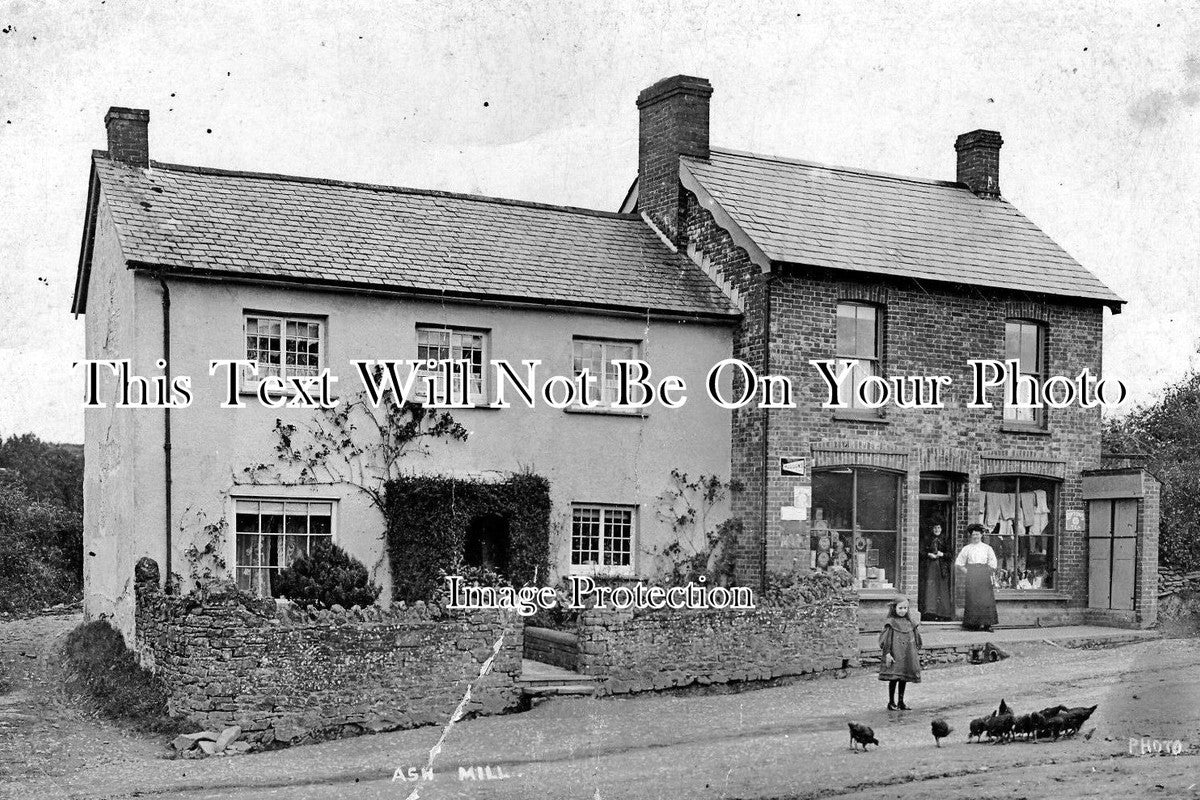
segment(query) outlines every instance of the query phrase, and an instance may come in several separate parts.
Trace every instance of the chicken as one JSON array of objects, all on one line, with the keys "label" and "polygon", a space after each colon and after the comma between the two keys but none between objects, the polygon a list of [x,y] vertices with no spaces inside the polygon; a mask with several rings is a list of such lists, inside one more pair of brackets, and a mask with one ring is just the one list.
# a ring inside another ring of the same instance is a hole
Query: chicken
[{"label": "chicken", "polygon": [[969,723],[969,729],[968,742],[973,738],[980,739],[982,735],[986,731],[989,720],[997,715],[993,711],[991,715],[974,719]]},{"label": "chicken", "polygon": [[1016,717],[1014,721],[1013,730],[1013,735],[1031,736],[1036,732],[1037,728],[1041,721],[1041,718],[1038,712],[1033,713]]},{"label": "chicken", "polygon": [[944,719],[934,719],[931,723],[931,730],[934,737],[936,746],[940,748],[940,739],[948,737],[953,732],[953,728],[948,725]]},{"label": "chicken", "polygon": [[1091,716],[1098,706],[1095,705],[1091,707],[1081,707],[1071,708],[1060,713],[1064,720],[1064,733],[1069,736],[1073,736]]},{"label": "chicken", "polygon": [[985,727],[985,731],[990,738],[994,739],[998,742],[1002,742],[1012,737],[1015,718],[1012,713],[1003,713],[989,718]]},{"label": "chicken", "polygon": [[1067,707],[1061,705],[1058,705],[1042,709],[1039,713],[1043,719],[1047,719],[1067,710]]},{"label": "chicken", "polygon": [[873,729],[863,724],[855,722],[848,722],[852,749],[857,749],[855,744],[861,744],[865,752],[868,744],[874,744],[879,747],[879,742],[875,737]]}]

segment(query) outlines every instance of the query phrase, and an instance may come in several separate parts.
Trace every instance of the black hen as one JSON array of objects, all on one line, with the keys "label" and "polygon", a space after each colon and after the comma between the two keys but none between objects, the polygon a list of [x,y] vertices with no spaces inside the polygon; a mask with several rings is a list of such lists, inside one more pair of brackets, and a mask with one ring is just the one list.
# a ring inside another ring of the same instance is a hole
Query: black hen
[{"label": "black hen", "polygon": [[987,725],[992,718],[996,716],[995,711],[991,715],[974,719],[969,723],[969,729],[968,742],[973,738],[980,739],[987,729]]},{"label": "black hen", "polygon": [[873,730],[869,727],[860,723],[852,722],[848,722],[852,749],[857,749],[856,744],[862,744],[864,752],[869,744],[874,744],[879,747],[879,742],[875,737]]},{"label": "black hen", "polygon": [[1094,712],[1098,706],[1095,705],[1091,707],[1080,707],[1072,708],[1060,713],[1064,720],[1063,728],[1066,735],[1073,736],[1086,722]]},{"label": "black hen", "polygon": [[985,731],[989,738],[1001,742],[1012,738],[1015,721],[1015,717],[1010,712],[989,717],[985,726]]},{"label": "black hen", "polygon": [[940,739],[948,737],[953,730],[944,719],[934,719],[931,723],[931,730],[934,737],[936,746],[940,748]]}]

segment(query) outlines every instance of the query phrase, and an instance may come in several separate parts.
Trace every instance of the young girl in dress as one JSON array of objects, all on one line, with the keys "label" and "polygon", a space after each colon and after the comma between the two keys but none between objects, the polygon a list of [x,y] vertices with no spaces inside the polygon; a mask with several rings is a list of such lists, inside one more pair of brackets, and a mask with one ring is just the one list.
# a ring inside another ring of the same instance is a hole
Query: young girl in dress
[{"label": "young girl in dress", "polygon": [[889,696],[888,709],[908,710],[905,700],[905,689],[908,682],[920,682],[920,669],[919,650],[922,645],[918,621],[910,616],[908,597],[899,594],[889,606],[888,613],[879,641],[882,652],[879,679],[889,681]]}]

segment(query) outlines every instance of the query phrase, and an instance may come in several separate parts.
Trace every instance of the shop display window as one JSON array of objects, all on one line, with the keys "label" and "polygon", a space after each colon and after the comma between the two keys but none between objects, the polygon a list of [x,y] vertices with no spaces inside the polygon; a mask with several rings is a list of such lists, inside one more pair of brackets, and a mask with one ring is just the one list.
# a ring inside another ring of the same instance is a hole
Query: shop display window
[{"label": "shop display window", "polygon": [[898,560],[900,477],[897,473],[865,468],[843,468],[814,472],[813,479],[810,536],[810,565],[819,571],[841,566],[850,573],[857,588],[867,589],[894,590],[898,585]]},{"label": "shop display window", "polygon": [[983,496],[981,520],[990,533],[983,540],[995,550],[998,568],[992,579],[996,588],[1023,590],[1054,589],[1055,558],[1057,481],[1026,476],[982,477],[980,485]]}]

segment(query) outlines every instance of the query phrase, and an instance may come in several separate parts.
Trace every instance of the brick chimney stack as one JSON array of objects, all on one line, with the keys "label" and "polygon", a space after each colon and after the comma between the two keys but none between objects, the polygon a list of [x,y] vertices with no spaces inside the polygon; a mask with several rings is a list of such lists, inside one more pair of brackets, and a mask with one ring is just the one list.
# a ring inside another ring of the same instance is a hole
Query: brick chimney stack
[{"label": "brick chimney stack", "polygon": [[105,116],[108,146],[108,158],[134,166],[145,168],[149,166],[148,133],[149,110],[111,107]]},{"label": "brick chimney stack", "polygon": [[707,159],[709,155],[709,100],[713,91],[708,79],[683,75],[676,75],[659,81],[641,92],[637,100],[640,117],[639,137],[638,206],[673,241],[680,242],[680,223],[682,211],[682,191],[679,184],[679,156],[684,155]]},{"label": "brick chimney stack", "polygon": [[999,132],[979,129],[958,136],[955,143],[957,155],[957,181],[966,185],[978,196],[997,199],[1000,195],[999,176],[999,151],[1003,142]]}]

